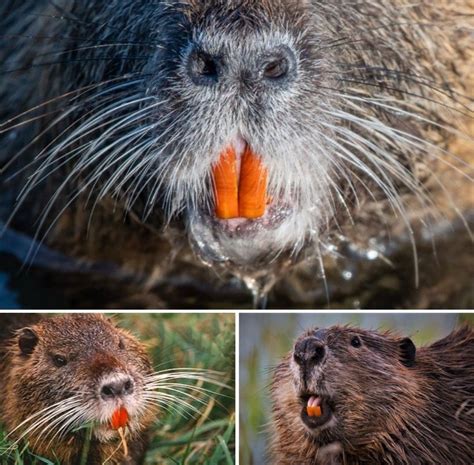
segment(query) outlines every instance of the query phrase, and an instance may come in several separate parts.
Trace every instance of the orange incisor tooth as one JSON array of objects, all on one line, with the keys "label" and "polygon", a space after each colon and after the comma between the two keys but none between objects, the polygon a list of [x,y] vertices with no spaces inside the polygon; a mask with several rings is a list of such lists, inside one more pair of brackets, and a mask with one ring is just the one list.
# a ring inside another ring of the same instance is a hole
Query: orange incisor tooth
[{"label": "orange incisor tooth", "polygon": [[307,412],[308,416],[315,417],[319,417],[322,415],[322,411],[320,406],[307,406]]},{"label": "orange incisor tooth", "polygon": [[127,410],[123,407],[121,407],[114,411],[112,415],[110,422],[112,429],[117,430],[120,428],[124,428],[127,425],[128,421],[128,414]]},{"label": "orange incisor tooth", "polygon": [[247,146],[243,155],[241,165],[239,189],[239,216],[251,219],[259,218],[265,214],[267,199],[267,170],[264,166],[260,157],[253,153],[249,146]]},{"label": "orange incisor tooth", "polygon": [[239,217],[254,219],[264,215],[269,200],[267,196],[267,183],[268,173],[259,156],[253,153],[248,145],[243,154],[241,161],[240,179],[237,174],[237,162],[235,149],[230,147],[224,151],[219,160],[213,167],[213,173],[215,196],[215,208],[216,216],[221,219],[229,219]]},{"label": "orange incisor tooth", "polygon": [[215,195],[215,204],[216,216],[221,219],[227,219],[234,218],[239,216],[238,194],[238,183],[235,148],[229,147],[221,156],[217,164],[213,168],[213,172]]}]

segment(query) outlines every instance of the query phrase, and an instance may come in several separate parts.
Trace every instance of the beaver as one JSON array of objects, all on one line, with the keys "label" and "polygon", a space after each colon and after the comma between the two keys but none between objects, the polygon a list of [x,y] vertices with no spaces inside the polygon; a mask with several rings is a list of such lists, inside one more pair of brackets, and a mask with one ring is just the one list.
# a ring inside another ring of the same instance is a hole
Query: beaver
[{"label": "beaver", "polygon": [[[449,141],[461,139],[472,114],[470,25],[472,9],[470,0],[411,3],[404,0],[349,2],[306,0],[187,0],[86,2],[75,0],[4,0],[0,6],[0,29],[2,33],[0,94],[2,195],[0,216],[10,228],[32,235],[32,244],[45,242],[54,249],[85,260],[112,262],[149,278],[147,285],[172,274],[178,263],[212,282],[213,271],[242,278],[249,285],[267,289],[288,269],[311,260],[319,264],[340,240],[404,238],[415,250],[418,229],[453,221],[457,214],[467,224],[472,206],[472,183],[469,174],[472,150],[453,148]],[[216,171],[227,152],[234,156],[229,177],[221,187]],[[218,213],[218,200],[239,203],[226,213]],[[244,201],[256,204],[253,214],[241,206]],[[33,245],[27,260],[33,260],[38,247]]]},{"label": "beaver", "polygon": [[[148,440],[148,429],[156,418],[156,408],[146,400],[146,377],[153,372],[150,360],[142,344],[128,332],[116,326],[104,316],[96,314],[73,314],[65,316],[43,317],[33,314],[21,315],[2,315],[3,327],[0,342],[0,389],[2,393],[0,404],[0,419],[9,433],[9,440],[28,442],[30,452],[65,465],[75,465],[81,463],[96,465],[106,462],[117,465],[138,465],[142,463]],[[117,408],[125,408],[128,417],[124,436],[128,446],[127,454],[121,446],[118,428],[112,428],[111,420]]]},{"label": "beaver", "polygon": [[298,338],[291,353],[276,367],[271,388],[273,404],[273,435],[270,448],[272,463],[280,465],[298,464],[307,465],[345,464],[350,465],[416,465],[441,464],[466,465],[474,463],[474,332],[472,327],[464,326],[431,345],[417,349],[410,338],[398,336],[391,332],[370,331],[351,327],[334,326],[326,329],[316,328],[308,330]]}]

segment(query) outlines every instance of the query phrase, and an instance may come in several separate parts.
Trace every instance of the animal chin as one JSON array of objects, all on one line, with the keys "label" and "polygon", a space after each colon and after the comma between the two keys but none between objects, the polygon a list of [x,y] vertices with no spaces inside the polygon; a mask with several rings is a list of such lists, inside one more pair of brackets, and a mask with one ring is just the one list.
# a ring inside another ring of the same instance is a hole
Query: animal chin
[{"label": "animal chin", "polygon": [[95,427],[94,428],[93,433],[95,438],[100,442],[105,443],[115,439],[119,436],[118,432],[112,428],[110,426],[107,422],[106,424],[100,424]]},{"label": "animal chin", "polygon": [[299,247],[299,241],[304,240],[307,228],[304,218],[300,218],[292,208],[280,207],[270,207],[264,216],[255,220],[236,218],[228,220],[220,220],[213,215],[202,211],[197,211],[188,218],[188,228],[191,244],[203,261],[210,264],[224,263],[250,270],[266,264],[278,257],[284,257],[287,251],[293,251]]},{"label": "animal chin", "polygon": [[[118,430],[111,426],[110,421],[106,421],[105,423],[99,423],[94,427],[93,432],[95,438],[99,441],[105,443],[117,439],[119,436]],[[131,419],[123,429],[127,434],[136,430],[136,419]]]}]

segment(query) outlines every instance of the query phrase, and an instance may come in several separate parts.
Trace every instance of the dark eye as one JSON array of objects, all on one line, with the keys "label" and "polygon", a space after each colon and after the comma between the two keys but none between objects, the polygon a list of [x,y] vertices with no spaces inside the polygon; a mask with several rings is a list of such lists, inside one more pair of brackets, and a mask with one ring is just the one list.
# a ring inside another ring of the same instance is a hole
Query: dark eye
[{"label": "dark eye", "polygon": [[356,348],[362,347],[361,346],[362,344],[361,339],[357,336],[353,336],[351,340],[351,345]]},{"label": "dark eye", "polygon": [[67,363],[67,359],[64,357],[60,355],[54,355],[53,358],[53,364],[54,362],[55,366],[60,367],[65,366]]},{"label": "dark eye", "polygon": [[121,350],[125,349],[125,345],[123,339],[120,339],[119,342],[119,349],[121,349]]}]

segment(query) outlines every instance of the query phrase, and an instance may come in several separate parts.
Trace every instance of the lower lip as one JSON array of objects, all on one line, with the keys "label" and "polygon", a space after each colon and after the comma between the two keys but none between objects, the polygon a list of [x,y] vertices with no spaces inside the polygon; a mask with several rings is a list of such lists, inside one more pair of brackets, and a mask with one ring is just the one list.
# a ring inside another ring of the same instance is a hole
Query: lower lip
[{"label": "lower lip", "polygon": [[233,235],[241,235],[258,233],[259,231],[275,229],[287,218],[291,215],[291,210],[289,207],[277,206],[269,206],[264,216],[258,219],[253,219],[237,218],[226,220],[221,220],[214,218],[214,222],[215,226],[224,232]]}]

